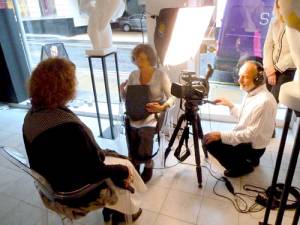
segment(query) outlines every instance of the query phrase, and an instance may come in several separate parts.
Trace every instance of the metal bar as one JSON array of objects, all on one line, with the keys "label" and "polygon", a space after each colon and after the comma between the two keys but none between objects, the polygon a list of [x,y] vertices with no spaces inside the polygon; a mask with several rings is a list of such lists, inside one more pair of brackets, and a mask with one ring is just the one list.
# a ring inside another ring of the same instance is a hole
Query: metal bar
[{"label": "metal bar", "polygon": [[98,125],[99,127],[100,137],[104,137],[103,136],[101,125],[100,113],[99,110],[97,96],[95,82],[94,78],[93,67],[91,57],[88,57],[89,64],[91,77],[93,90],[94,97],[96,110],[97,116]]},{"label": "metal bar", "polygon": [[114,133],[113,117],[112,112],[110,96],[108,80],[107,72],[106,61],[105,56],[103,56],[102,58],[101,56],[102,67],[103,71],[104,81],[106,96],[108,110],[109,118],[110,128],[111,134],[111,138],[113,139],[115,138]]},{"label": "metal bar", "polygon": [[293,220],[292,225],[297,225],[299,220],[300,212],[300,202],[299,204],[300,199],[298,199],[298,205],[295,213],[294,216]]},{"label": "metal bar", "polygon": [[296,138],[294,144],[294,145],[290,159],[289,167],[288,170],[282,195],[279,208],[278,211],[276,220],[275,225],[281,225],[285,209],[287,200],[288,198],[289,192],[292,182],[299,154],[300,146],[300,137],[299,139],[300,131],[300,124],[297,131]]},{"label": "metal bar", "polygon": [[115,52],[114,54],[115,62],[117,77],[118,94],[119,96],[119,102],[121,102],[122,98],[121,100],[120,87],[120,80],[119,71],[118,62],[117,53]]}]

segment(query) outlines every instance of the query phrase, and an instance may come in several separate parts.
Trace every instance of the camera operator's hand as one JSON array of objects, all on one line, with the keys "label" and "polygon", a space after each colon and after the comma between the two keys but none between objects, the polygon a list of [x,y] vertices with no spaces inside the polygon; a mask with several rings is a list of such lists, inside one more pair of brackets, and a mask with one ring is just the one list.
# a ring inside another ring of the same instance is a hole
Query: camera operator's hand
[{"label": "camera operator's hand", "polygon": [[215,98],[214,103],[218,105],[223,105],[229,107],[230,109],[235,106],[228,100],[224,98],[218,98],[220,99],[216,99]]},{"label": "camera operator's hand", "polygon": [[221,139],[221,133],[219,132],[211,132],[206,134],[205,134],[203,138],[204,143],[207,144],[211,143],[212,142],[217,141]]},{"label": "camera operator's hand", "polygon": [[157,102],[154,102],[146,104],[146,110],[149,112],[153,113],[165,111],[167,107],[168,106],[164,104],[162,105]]}]

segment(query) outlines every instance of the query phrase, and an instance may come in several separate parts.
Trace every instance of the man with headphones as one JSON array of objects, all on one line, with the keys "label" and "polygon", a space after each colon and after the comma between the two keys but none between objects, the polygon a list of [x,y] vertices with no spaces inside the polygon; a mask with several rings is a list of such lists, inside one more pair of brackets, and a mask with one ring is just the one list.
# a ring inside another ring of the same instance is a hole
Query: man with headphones
[{"label": "man with headphones", "polygon": [[216,99],[214,102],[219,105],[223,105],[229,107],[232,116],[233,116],[237,119],[237,123],[232,131],[218,132],[219,131],[207,133],[204,137],[204,144],[206,145],[208,152],[214,156],[225,168],[224,175],[230,177],[238,177],[252,172],[255,166],[258,166],[260,158],[264,153],[267,146],[272,136],[273,131],[275,127],[275,120],[277,108],[277,104],[275,99],[271,93],[267,90],[264,79],[264,69],[260,62],[249,60],[243,63],[239,70],[239,80],[240,88],[247,93],[243,100],[240,108],[239,108],[225,98]]}]

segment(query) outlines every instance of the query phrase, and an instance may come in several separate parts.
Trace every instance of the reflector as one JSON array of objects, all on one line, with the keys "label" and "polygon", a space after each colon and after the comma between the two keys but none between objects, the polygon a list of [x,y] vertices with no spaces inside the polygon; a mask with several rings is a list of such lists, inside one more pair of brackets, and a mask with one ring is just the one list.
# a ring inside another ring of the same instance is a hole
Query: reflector
[{"label": "reflector", "polygon": [[196,54],[200,47],[209,24],[215,7],[213,6],[207,6],[205,7],[175,8],[165,8],[161,10],[158,17],[154,35],[154,41],[158,56],[160,60],[163,65],[176,65],[184,62]]}]

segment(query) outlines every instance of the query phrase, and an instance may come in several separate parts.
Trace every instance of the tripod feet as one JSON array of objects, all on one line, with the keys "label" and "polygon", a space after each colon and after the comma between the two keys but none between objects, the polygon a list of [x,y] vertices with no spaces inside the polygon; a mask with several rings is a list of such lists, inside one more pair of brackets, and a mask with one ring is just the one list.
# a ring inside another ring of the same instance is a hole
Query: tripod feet
[{"label": "tripod feet", "polygon": [[201,166],[197,166],[196,169],[198,183],[198,187],[201,188],[202,188],[202,177]]}]

